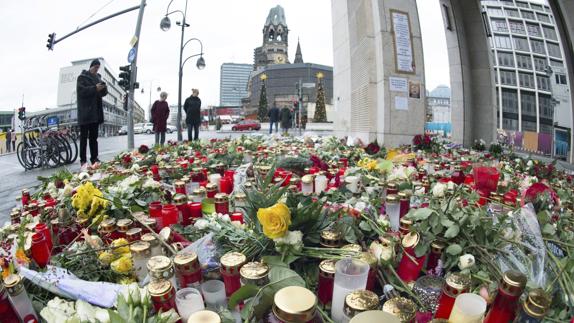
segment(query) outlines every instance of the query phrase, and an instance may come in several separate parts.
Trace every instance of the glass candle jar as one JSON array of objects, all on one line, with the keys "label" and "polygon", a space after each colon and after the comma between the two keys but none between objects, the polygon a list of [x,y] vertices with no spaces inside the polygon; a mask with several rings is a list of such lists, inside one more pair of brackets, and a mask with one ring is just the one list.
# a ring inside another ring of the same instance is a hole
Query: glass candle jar
[{"label": "glass candle jar", "polygon": [[386,193],[388,195],[394,195],[398,194],[398,186],[397,184],[393,182],[389,182],[388,184],[387,182]]},{"label": "glass candle jar", "polygon": [[121,219],[117,221],[117,228],[118,236],[121,238],[127,238],[126,232],[132,227],[133,223],[134,222],[130,219]]},{"label": "glass candle jar", "polygon": [[370,267],[366,262],[359,259],[347,258],[337,261],[335,267],[336,271],[335,276],[332,302],[331,315],[332,319],[337,322],[341,322],[344,317],[344,308],[345,298],[350,292],[361,289],[365,289],[367,283],[368,275]]},{"label": "glass candle jar", "polygon": [[394,323],[399,323],[401,322],[398,317],[388,313],[381,310],[371,310],[369,311],[362,312],[353,317],[350,321],[350,323],[371,323],[375,322]]},{"label": "glass candle jar", "polygon": [[221,257],[220,262],[220,269],[225,285],[226,296],[229,297],[237,290],[241,287],[240,275],[240,271],[241,267],[245,264],[247,259],[246,256],[241,253],[237,252],[228,252]]},{"label": "glass candle jar", "polygon": [[301,178],[301,192],[304,194],[312,194],[313,192],[313,176],[311,175],[306,175]]},{"label": "glass candle jar", "polygon": [[407,323],[414,323],[416,314],[417,308],[416,304],[411,300],[403,297],[394,297],[385,302],[382,308],[383,311],[393,315],[399,318],[400,322]]},{"label": "glass candle jar", "polygon": [[259,262],[248,262],[241,267],[240,272],[240,277],[241,285],[245,285],[249,284],[261,287],[269,283],[269,277],[268,279],[269,270],[269,266],[263,263]]},{"label": "glass candle jar", "polygon": [[35,262],[40,268],[45,268],[49,262],[50,258],[50,250],[47,241],[42,233],[36,233],[32,235],[31,254],[32,258]]},{"label": "glass candle jar", "polygon": [[187,195],[187,193],[186,186],[184,181],[175,181],[174,184],[174,189],[176,194],[180,194]]},{"label": "glass candle jar", "polygon": [[317,294],[319,302],[327,309],[330,309],[333,293],[336,260],[323,260],[319,265],[319,275],[317,287]]},{"label": "glass candle jar", "polygon": [[178,222],[179,213],[177,208],[175,205],[171,204],[167,204],[163,206],[162,211],[162,220],[160,225],[159,226],[160,229],[171,226],[173,224],[177,224]]},{"label": "glass candle jar", "polygon": [[235,192],[234,195],[233,201],[234,203],[234,207],[236,211],[240,208],[243,209],[247,207],[247,198],[244,192]]},{"label": "glass candle jar", "polygon": [[385,205],[385,211],[388,216],[390,224],[390,227],[393,232],[398,232],[399,230],[400,222],[399,224],[400,218],[400,206],[398,196],[393,194],[389,194],[386,198]]},{"label": "glass candle jar", "polygon": [[280,289],[274,296],[272,311],[269,316],[269,323],[289,323],[293,322],[310,323],[315,323],[322,322],[316,309],[317,303],[317,297],[309,290],[303,287],[297,286],[291,286]]},{"label": "glass candle jar", "polygon": [[543,289],[532,289],[528,294],[527,298],[523,302],[515,322],[524,323],[540,323],[543,319],[547,312],[551,304],[551,300]]},{"label": "glass candle jar", "polygon": [[142,229],[140,228],[130,228],[126,233],[126,238],[128,241],[129,242],[133,242],[137,241],[141,239],[142,231]]},{"label": "glass candle jar", "polygon": [[465,175],[463,171],[462,172],[462,168],[459,164],[454,167],[454,171],[451,177],[451,179],[456,185],[460,185],[463,184],[465,179]]},{"label": "glass candle jar", "polygon": [[24,287],[22,279],[20,275],[16,274],[11,274],[4,279],[5,287],[10,297],[11,303],[21,322],[28,323],[35,323],[39,322],[38,316],[34,309],[31,301]]},{"label": "glass candle jar", "polygon": [[32,202],[29,203],[28,207],[28,211],[32,217],[35,217],[39,215],[38,203],[37,205],[37,203],[32,201]]},{"label": "glass candle jar", "polygon": [[105,243],[109,244],[114,240],[118,238],[118,235],[116,231],[116,220],[112,218],[108,218],[108,219],[103,220],[100,224],[98,231],[100,236]]},{"label": "glass candle jar", "polygon": [[230,220],[232,221],[236,221],[241,223],[242,225],[244,222],[244,217],[242,212],[233,212],[230,216]]},{"label": "glass candle jar", "polygon": [[441,259],[442,253],[444,249],[446,246],[443,242],[436,240],[431,243],[431,250],[430,250],[426,267],[427,273],[429,270],[432,274],[433,273],[438,265],[439,260]]},{"label": "glass candle jar", "polygon": [[399,212],[400,218],[402,218],[409,212],[410,208],[410,194],[407,194],[409,193],[403,191],[398,193],[399,200]]},{"label": "glass candle jar", "polygon": [[411,232],[404,236],[402,240],[402,244],[404,251],[400,262],[397,271],[398,276],[405,282],[407,283],[415,281],[419,276],[424,264],[426,258],[426,254],[420,257],[416,257],[415,249],[418,244],[420,240],[420,235],[416,232]]},{"label": "glass candle jar", "polygon": [[149,243],[144,241],[137,241],[130,245],[130,250],[132,257],[134,269],[138,282],[143,282],[148,274],[147,264],[149,259],[151,258],[151,247]]},{"label": "glass candle jar", "polygon": [[0,317],[8,323],[15,323],[19,322],[19,318],[10,301],[8,293],[0,279]]},{"label": "glass candle jar", "polygon": [[439,304],[434,318],[441,319],[449,319],[456,297],[461,294],[468,292],[470,288],[471,281],[469,277],[465,275],[458,273],[454,272],[447,275],[443,286],[441,295],[439,299]]},{"label": "glass candle jar", "polygon": [[174,258],[175,274],[177,282],[179,288],[194,287],[200,287],[202,277],[201,272],[201,268],[199,263],[197,254],[193,252],[182,254],[177,254]]},{"label": "glass candle jar", "polygon": [[220,181],[220,192],[228,194],[231,194],[233,190],[233,186],[232,179],[230,178],[223,177]]},{"label": "glass candle jar", "polygon": [[160,256],[163,255],[162,246],[161,248],[160,242],[154,235],[150,233],[146,233],[141,236],[141,241],[149,242],[151,250],[151,255],[152,257],[156,256]]},{"label": "glass candle jar", "polygon": [[188,320],[187,323],[221,323],[221,319],[219,315],[215,312],[208,310],[202,310],[194,313],[190,315]]},{"label": "glass candle jar", "polygon": [[175,289],[172,284],[169,280],[161,280],[159,281],[153,281],[147,286],[154,308],[155,312],[165,312],[176,308],[175,299]]},{"label": "glass candle jar", "polygon": [[155,232],[157,232],[159,231],[158,226],[158,220],[161,220],[161,218],[146,218],[141,221],[141,223],[147,225],[142,228],[142,232],[143,234],[148,233],[150,233],[150,231],[148,228],[148,227]]},{"label": "glass candle jar", "polygon": [[402,237],[410,232],[413,222],[412,220],[409,220],[405,218],[401,218],[399,221],[399,228],[400,236]]},{"label": "glass candle jar", "polygon": [[320,174],[315,177],[315,183],[314,187],[316,195],[317,194],[319,194],[327,189],[327,185],[328,181],[326,176],[321,174]]},{"label": "glass candle jar", "polygon": [[486,305],[486,300],[479,295],[470,293],[466,293],[459,295],[456,299],[448,321],[450,323],[482,323],[487,304]]},{"label": "glass candle jar", "polygon": [[215,196],[218,192],[218,185],[214,183],[210,183],[206,185],[206,188],[207,198],[214,198]]},{"label": "glass candle jar", "polygon": [[201,202],[190,202],[189,201],[188,206],[190,213],[191,218],[194,220],[202,217],[202,206]]},{"label": "glass candle jar", "polygon": [[330,230],[323,230],[320,235],[320,245],[327,248],[336,248],[340,247],[341,243],[341,235],[339,232]]},{"label": "glass candle jar", "polygon": [[199,185],[199,183],[207,180],[207,177],[203,171],[204,170],[200,167],[196,167],[192,169],[192,171],[191,178],[193,183],[198,183],[198,187]]},{"label": "glass candle jar", "polygon": [[53,247],[52,236],[50,231],[46,224],[42,223],[38,223],[35,227],[35,232],[43,235],[45,239],[49,250],[51,251]]},{"label": "glass candle jar", "polygon": [[344,316],[343,323],[347,323],[348,322],[359,313],[371,310],[375,310],[379,308],[379,299],[377,295],[373,292],[368,290],[357,290],[348,294],[345,298],[344,312]]},{"label": "glass candle jar", "polygon": [[377,278],[377,270],[378,262],[375,256],[369,252],[361,252],[359,256],[357,258],[361,260],[366,262],[369,266],[369,271],[368,275],[367,282],[365,289],[370,291],[374,291],[376,286]]},{"label": "glass candle jar", "polygon": [[[176,302],[177,310],[180,315],[182,323],[188,322],[190,316],[194,313],[205,309],[204,301],[200,291],[195,288],[180,288],[176,293]],[[206,323],[206,320],[197,321],[198,322]]]},{"label": "glass candle jar", "polygon": [[518,306],[519,299],[523,291],[527,281],[526,276],[520,272],[511,270],[504,273],[501,283],[499,285],[498,292],[491,306],[489,311],[484,320],[484,323],[507,322],[513,320]]},{"label": "glass candle jar", "polygon": [[227,194],[225,193],[219,193],[215,195],[215,212],[218,213],[225,214],[229,214],[229,199]]},{"label": "glass candle jar", "polygon": [[192,215],[188,205],[187,197],[188,196],[179,194],[175,196],[173,200],[176,207],[178,211],[179,217],[179,223],[180,223],[184,226],[186,226],[192,224]]},{"label": "glass candle jar", "polygon": [[154,281],[169,280],[173,287],[177,286],[173,262],[171,259],[165,256],[153,256],[148,260],[147,265],[148,273],[152,282]]},{"label": "glass candle jar", "polygon": [[152,218],[161,218],[162,214],[162,205],[160,201],[152,201],[154,202],[150,202],[148,206],[149,212],[149,216]]}]

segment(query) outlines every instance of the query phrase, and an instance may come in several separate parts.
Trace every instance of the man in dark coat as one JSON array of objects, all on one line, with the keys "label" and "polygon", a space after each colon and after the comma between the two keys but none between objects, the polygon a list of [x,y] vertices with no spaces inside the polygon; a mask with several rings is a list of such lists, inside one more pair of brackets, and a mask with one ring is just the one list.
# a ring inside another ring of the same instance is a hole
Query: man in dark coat
[{"label": "man in dark coat", "polygon": [[284,134],[287,134],[289,129],[291,125],[291,113],[289,108],[287,107],[283,107],[281,110],[280,116],[281,126],[282,129]]},{"label": "man in dark coat", "polygon": [[170,111],[169,106],[166,100],[167,98],[167,92],[161,92],[160,96],[160,100],[155,101],[151,109],[151,113],[153,125],[153,130],[155,134],[155,144],[158,145],[163,146],[165,139],[165,133],[167,130],[167,120],[169,116]]},{"label": "man in dark coat", "polygon": [[108,92],[106,85],[102,80],[98,72],[100,65],[100,61],[96,59],[91,62],[88,72],[84,69],[77,79],[77,110],[78,124],[80,128],[80,162],[83,169],[87,168],[86,147],[89,138],[90,155],[91,154],[90,160],[93,165],[99,165],[98,152],[98,143],[97,141],[99,124],[104,123],[104,116],[102,104],[102,99]]},{"label": "man in dark coat", "polygon": [[[199,133],[199,129],[201,125],[201,101],[198,96],[199,92],[198,89],[192,89],[192,95],[188,98],[186,100],[184,104],[184,109],[186,113],[186,121],[188,133],[188,140],[198,140]],[[193,138],[192,135],[192,129],[193,131]]]},{"label": "man in dark coat", "polygon": [[268,116],[270,120],[270,124],[269,133],[270,135],[272,133],[273,125],[275,125],[275,132],[278,132],[278,125],[280,112],[278,108],[274,105],[269,111]]}]

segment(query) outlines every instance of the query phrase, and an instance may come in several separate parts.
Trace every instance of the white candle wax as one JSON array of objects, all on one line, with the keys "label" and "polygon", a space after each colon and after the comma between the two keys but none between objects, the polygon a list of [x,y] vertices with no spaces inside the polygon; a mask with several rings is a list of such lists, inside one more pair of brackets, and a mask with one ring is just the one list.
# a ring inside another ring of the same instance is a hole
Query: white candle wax
[{"label": "white candle wax", "polygon": [[318,175],[315,179],[315,193],[318,194],[326,190],[327,186],[327,177],[323,175]]},{"label": "white candle wax", "polygon": [[209,182],[216,185],[218,187],[219,187],[221,179],[221,175],[219,174],[210,174],[209,177]]},{"label": "white candle wax", "polygon": [[193,288],[184,288],[176,292],[176,304],[178,312],[181,317],[183,322],[187,322],[190,315],[205,308],[203,298],[201,294],[197,289]]},{"label": "white candle wax", "polygon": [[344,318],[344,307],[345,297],[351,292],[360,289],[365,289],[370,267],[365,261],[349,258],[345,258],[337,262],[335,266],[336,270],[334,281],[334,285],[332,301],[331,315],[333,320],[337,323],[341,323]]},{"label": "white candle wax", "polygon": [[465,293],[459,295],[456,299],[452,310],[449,319],[449,323],[481,323],[483,319],[486,309],[486,301],[480,296],[476,294],[469,293]]},{"label": "white candle wax", "polygon": [[395,232],[399,231],[400,223],[400,204],[395,202],[387,202],[386,201],[385,206],[386,213],[389,219],[391,230]]}]

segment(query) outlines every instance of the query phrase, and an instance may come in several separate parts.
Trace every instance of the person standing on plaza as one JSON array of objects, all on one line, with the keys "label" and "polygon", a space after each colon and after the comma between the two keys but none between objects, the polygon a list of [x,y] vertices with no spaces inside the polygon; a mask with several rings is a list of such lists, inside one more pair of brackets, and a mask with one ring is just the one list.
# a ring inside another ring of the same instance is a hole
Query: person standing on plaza
[{"label": "person standing on plaza", "polygon": [[77,79],[77,106],[78,124],[80,128],[80,162],[84,171],[87,167],[86,148],[89,139],[90,155],[91,153],[90,161],[93,166],[98,166],[100,162],[98,158],[98,141],[97,143],[99,125],[104,122],[104,117],[102,99],[108,92],[106,85],[102,80],[98,71],[100,67],[100,63],[98,59],[94,59],[90,65],[89,70],[83,70]]},{"label": "person standing on plaza", "polygon": [[[198,140],[199,133],[199,129],[201,125],[201,101],[198,96],[199,92],[198,89],[192,89],[192,95],[188,98],[186,100],[184,104],[184,109],[186,113],[186,120],[188,135],[188,141]],[[192,134],[192,129],[193,131],[193,137]]]},{"label": "person standing on plaza", "polygon": [[7,153],[11,152],[11,141],[12,141],[11,137],[12,133],[11,133],[10,129],[6,129],[5,134],[6,150]]},{"label": "person standing on plaza", "polygon": [[168,103],[166,102],[167,96],[167,92],[160,92],[160,99],[155,101],[151,109],[151,116],[153,124],[153,130],[155,133],[155,144],[163,146],[165,139],[165,135],[167,128],[167,121],[170,112]]},{"label": "person standing on plaza", "polygon": [[270,120],[270,124],[269,133],[270,135],[272,133],[273,125],[275,125],[275,131],[277,134],[278,130],[278,124],[279,120],[280,110],[274,105],[269,111],[268,116]]},{"label": "person standing on plaza", "polygon": [[287,107],[283,107],[281,110],[280,115],[281,127],[284,134],[287,134],[291,123],[291,113],[289,108]]},{"label": "person standing on plaza", "polygon": [[11,140],[12,138],[12,149],[15,153],[16,151],[16,145],[17,135],[15,129],[12,129]]}]

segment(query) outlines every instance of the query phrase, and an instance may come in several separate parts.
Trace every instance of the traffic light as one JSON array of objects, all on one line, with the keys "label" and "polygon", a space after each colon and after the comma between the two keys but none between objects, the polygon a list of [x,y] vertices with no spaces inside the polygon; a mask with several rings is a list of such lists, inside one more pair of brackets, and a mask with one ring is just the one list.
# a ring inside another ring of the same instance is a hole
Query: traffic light
[{"label": "traffic light", "polygon": [[26,107],[20,107],[18,110],[18,119],[20,120],[24,120],[26,119],[25,108]]},{"label": "traffic light", "polygon": [[54,33],[52,33],[48,35],[47,45],[48,50],[53,50],[53,48],[55,44],[55,38],[56,34]]},{"label": "traffic light", "polygon": [[126,111],[128,111],[128,95],[126,95],[128,94],[124,95],[123,109]]},{"label": "traffic light", "polygon": [[120,71],[121,71],[119,75],[120,81],[119,79],[118,85],[124,89],[125,91],[129,91],[130,89],[131,69],[131,65],[128,65],[120,67]]}]

